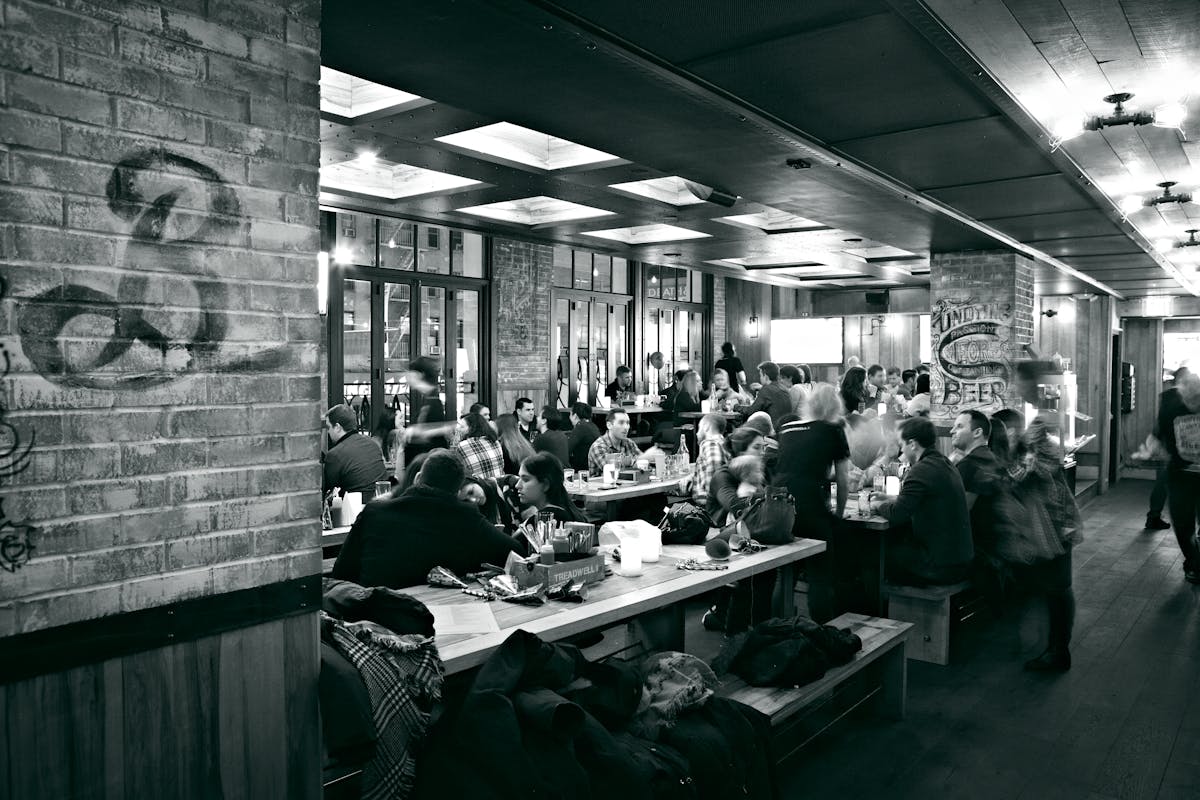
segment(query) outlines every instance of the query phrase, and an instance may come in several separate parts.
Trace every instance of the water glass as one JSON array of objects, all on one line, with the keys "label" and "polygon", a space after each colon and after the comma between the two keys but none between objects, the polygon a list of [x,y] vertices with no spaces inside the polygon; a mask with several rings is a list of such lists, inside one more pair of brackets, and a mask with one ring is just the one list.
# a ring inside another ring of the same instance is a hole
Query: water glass
[{"label": "water glass", "polygon": [[563,474],[563,478],[564,486],[570,488],[575,480],[575,469],[564,469]]},{"label": "water glass", "polygon": [[884,475],[875,475],[873,482],[873,491],[878,494],[884,494],[886,484]]}]

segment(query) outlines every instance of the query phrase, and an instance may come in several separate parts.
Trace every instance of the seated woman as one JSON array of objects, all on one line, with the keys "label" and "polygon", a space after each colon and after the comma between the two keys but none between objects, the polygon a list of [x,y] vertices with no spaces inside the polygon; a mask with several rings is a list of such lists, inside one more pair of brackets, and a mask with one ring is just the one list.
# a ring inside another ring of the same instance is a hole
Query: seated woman
[{"label": "seated woman", "polygon": [[673,408],[675,425],[681,425],[690,423],[689,419],[682,417],[684,413],[690,412],[694,413],[702,410],[701,401],[706,398],[706,393],[701,391],[701,384],[699,376],[694,370],[688,370],[683,376],[679,391],[675,394]]},{"label": "seated woman", "polygon": [[707,414],[701,420],[697,431],[698,451],[693,470],[692,492],[693,502],[702,507],[707,504],[709,486],[716,471],[728,462],[729,456],[725,446],[726,421],[722,416],[715,414]]},{"label": "seated woman", "polygon": [[721,412],[732,412],[743,406],[749,406],[752,402],[752,398],[747,394],[731,386],[729,375],[724,369],[717,368],[713,373],[711,384],[710,397],[713,402],[712,406],[713,410]]},{"label": "seated woman", "polygon": [[479,413],[469,413],[458,421],[456,429],[458,440],[452,450],[462,459],[467,477],[482,478],[497,478],[504,474],[504,454],[496,434],[486,420]]},{"label": "seated woman", "polygon": [[503,451],[504,467],[504,474],[516,475],[520,464],[525,459],[534,454],[534,450],[529,441],[521,434],[517,418],[510,414],[503,414],[496,422],[499,439]]},{"label": "seated woman", "polygon": [[916,393],[906,405],[905,414],[910,417],[917,416],[929,417],[931,400],[930,389],[930,377],[927,372],[918,376],[916,380]]},{"label": "seated woman", "polygon": [[[735,456],[714,475],[709,492],[709,514],[719,528],[736,520],[753,500],[766,486],[762,451],[765,439],[754,429],[740,428],[730,436],[730,448]],[[721,593],[717,602],[702,618],[702,623],[706,629],[723,631],[729,634],[736,634],[770,617],[775,580],[774,571],[768,571],[738,582],[732,592]]]},{"label": "seated woman", "polygon": [[521,462],[517,478],[517,494],[522,507],[520,514],[527,524],[543,512],[550,512],[556,520],[563,522],[583,522],[582,515],[570,500],[563,483],[563,466],[551,453],[542,452],[528,457]]}]

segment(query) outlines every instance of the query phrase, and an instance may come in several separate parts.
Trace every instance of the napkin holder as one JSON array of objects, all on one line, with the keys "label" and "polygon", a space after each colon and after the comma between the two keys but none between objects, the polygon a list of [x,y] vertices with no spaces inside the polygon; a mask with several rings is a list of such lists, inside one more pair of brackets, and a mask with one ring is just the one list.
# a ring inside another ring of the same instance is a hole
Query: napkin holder
[{"label": "napkin holder", "polygon": [[604,560],[602,555],[598,553],[556,555],[555,564],[532,563],[513,554],[509,554],[505,567],[508,572],[522,589],[540,585],[547,589],[558,584],[568,581],[587,583],[595,583],[604,579]]}]

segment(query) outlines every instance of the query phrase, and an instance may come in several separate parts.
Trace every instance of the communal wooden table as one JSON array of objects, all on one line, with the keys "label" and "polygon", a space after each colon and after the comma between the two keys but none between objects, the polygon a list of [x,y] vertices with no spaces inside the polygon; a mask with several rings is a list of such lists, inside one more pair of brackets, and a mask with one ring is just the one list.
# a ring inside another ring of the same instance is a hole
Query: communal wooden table
[{"label": "communal wooden table", "polygon": [[599,407],[601,406],[592,407],[593,416],[605,416],[614,408],[618,408],[626,412],[632,416],[639,414],[650,414],[663,413],[664,409],[658,405],[644,405],[640,406],[620,405],[621,406]]},{"label": "communal wooden table", "polygon": [[[676,564],[687,558],[706,559],[703,546],[665,545],[659,562],[644,564],[642,575],[635,577],[611,576],[587,587],[588,597],[583,603],[546,602],[543,606],[526,606],[497,600],[490,603],[500,630],[496,633],[437,636],[436,643],[448,675],[481,665],[516,629],[524,629],[549,642],[637,620],[639,636],[653,649],[684,649],[683,601],[705,593],[727,583],[778,568],[783,587],[792,587],[794,564],[805,558],[825,551],[825,542],[800,538],[791,544],[775,546],[752,555],[733,554],[726,570],[689,571],[676,569]],[[485,602],[450,588],[424,586],[405,591],[429,606]],[[783,614],[792,615],[792,593],[785,590]]]},{"label": "communal wooden table", "polygon": [[698,420],[710,414],[714,414],[722,417],[730,421],[741,419],[745,415],[740,412],[732,411],[689,411],[685,412],[680,412],[677,416],[683,419],[687,419]]}]

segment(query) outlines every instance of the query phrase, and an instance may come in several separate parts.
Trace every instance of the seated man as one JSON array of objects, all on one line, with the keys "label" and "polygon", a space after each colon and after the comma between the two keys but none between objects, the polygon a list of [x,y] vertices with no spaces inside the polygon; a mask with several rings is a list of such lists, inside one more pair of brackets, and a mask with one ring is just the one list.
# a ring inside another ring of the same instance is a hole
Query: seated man
[{"label": "seated man", "polygon": [[616,378],[605,387],[604,394],[605,396],[615,401],[620,400],[620,395],[628,393],[634,392],[632,372],[629,367],[622,365],[616,368]]},{"label": "seated man", "polygon": [[368,498],[374,496],[375,482],[387,479],[387,469],[380,446],[377,442],[357,432],[357,418],[354,412],[342,403],[329,409],[325,416],[325,427],[330,445],[322,456],[323,466],[323,492],[327,493],[338,487],[343,492],[367,492]]},{"label": "seated man", "polygon": [[886,542],[886,567],[889,581],[911,585],[952,584],[964,580],[968,575],[974,552],[966,496],[961,479],[954,465],[936,449],[936,432],[932,422],[923,416],[904,420],[899,429],[902,457],[910,465],[897,498],[871,500],[871,512],[885,517],[893,526],[911,522],[911,528]]},{"label": "seated man", "polygon": [[427,455],[411,487],[399,496],[367,504],[351,529],[331,573],[332,577],[370,587],[381,586],[396,589],[425,584],[428,572],[435,566],[442,566],[460,575],[479,568],[484,562],[503,565],[508,553],[518,551],[516,541],[500,532],[484,518],[476,506],[458,499],[458,492],[465,478],[462,462],[448,450],[438,448]]},{"label": "seated man", "polygon": [[602,476],[606,456],[610,454],[619,454],[633,460],[641,456],[641,451],[633,441],[628,438],[630,423],[629,414],[623,409],[615,408],[610,410],[607,416],[607,432],[592,443],[588,455],[588,468],[591,476]]},{"label": "seated man", "polygon": [[567,436],[569,462],[568,466],[575,469],[588,469],[588,456],[591,446],[601,435],[599,430],[592,420],[592,408],[585,402],[576,402],[571,407],[569,417],[572,427]]}]

